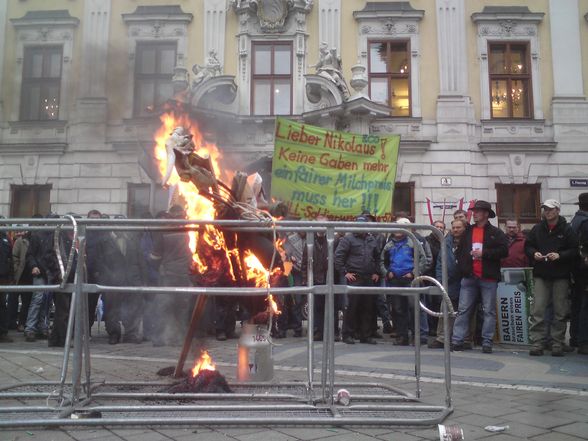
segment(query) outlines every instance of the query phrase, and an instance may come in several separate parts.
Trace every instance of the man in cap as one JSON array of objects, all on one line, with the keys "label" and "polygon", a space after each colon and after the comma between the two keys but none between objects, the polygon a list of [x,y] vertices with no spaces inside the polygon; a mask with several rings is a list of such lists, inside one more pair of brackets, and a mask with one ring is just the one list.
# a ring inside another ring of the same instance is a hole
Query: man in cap
[{"label": "man in cap", "polygon": [[[346,234],[340,241],[335,253],[335,269],[344,276],[347,284],[353,286],[376,286],[379,280],[380,254],[377,241],[374,236],[365,232]],[[348,344],[355,343],[353,335],[357,331],[361,343],[377,344],[372,336],[375,313],[375,295],[349,294],[349,304],[344,314],[343,325],[343,341]],[[356,218],[356,222],[369,222],[368,218],[360,215]]]},{"label": "man in cap", "polygon": [[550,303],[553,305],[554,316],[551,324],[552,350],[552,356],[563,356],[566,330],[566,319],[569,312],[568,303],[568,292],[571,269],[578,252],[578,243],[576,235],[564,217],[560,216],[560,203],[554,199],[548,199],[540,206],[543,210],[543,220],[534,226],[528,236],[525,245],[525,252],[533,264],[534,294],[534,301],[531,309],[530,326],[529,333],[532,346],[529,353],[533,356],[543,355],[543,349],[546,337],[545,316],[545,310]]},{"label": "man in cap", "polygon": [[460,351],[464,349],[464,339],[468,333],[470,316],[475,312],[475,307],[479,297],[481,299],[484,317],[482,328],[482,349],[484,353],[491,353],[493,340],[496,324],[496,302],[497,284],[500,277],[500,260],[508,255],[508,242],[505,234],[499,229],[489,224],[489,219],[497,217],[490,203],[479,199],[470,209],[473,213],[474,225],[468,225],[455,254],[462,275],[458,313],[454,326],[454,333],[452,337],[452,343],[454,351]]},{"label": "man in cap", "polygon": [[588,245],[588,193],[583,193],[579,195],[577,204],[579,209],[575,214],[571,222],[571,227],[578,237],[579,243],[579,257],[572,271],[574,282],[572,301],[572,309],[570,335],[570,345],[576,344],[578,347],[578,353],[588,355]]}]

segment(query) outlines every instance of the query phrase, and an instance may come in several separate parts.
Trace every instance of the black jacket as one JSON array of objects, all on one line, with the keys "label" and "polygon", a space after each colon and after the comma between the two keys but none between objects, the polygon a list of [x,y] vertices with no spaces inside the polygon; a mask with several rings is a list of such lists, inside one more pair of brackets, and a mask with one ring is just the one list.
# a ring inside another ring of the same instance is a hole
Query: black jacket
[{"label": "black jacket", "polygon": [[[116,236],[109,232],[90,232],[96,234],[88,235],[87,259],[88,277],[89,281],[105,285],[120,286],[141,286],[141,275],[139,263],[140,256],[138,236],[132,233],[123,233]],[[124,242],[124,254],[119,241]]]},{"label": "black jacket", "polygon": [[[550,231],[547,224],[546,220],[543,220],[532,228],[527,238],[525,245],[525,252],[533,264],[533,273],[536,277],[548,279],[557,279],[568,278],[572,269],[572,266],[578,254],[578,239],[571,227],[561,215],[554,229]],[[554,261],[535,261],[534,257],[535,251],[545,255],[551,252],[557,252],[561,257]]]},{"label": "black jacket", "polygon": [[[508,255],[508,240],[504,232],[489,223],[485,224],[482,257],[482,279],[500,280],[500,260]],[[457,261],[463,277],[473,277],[473,260],[471,255],[472,247],[472,243],[473,225],[468,225],[463,237],[455,253]]]},{"label": "black jacket", "polygon": [[[32,234],[30,240],[29,247],[27,251],[25,271],[30,274],[33,268],[38,267],[42,276],[48,284],[55,284],[61,282],[61,274],[58,259],[54,249],[54,231],[40,231]],[[59,243],[60,245],[62,262],[65,270],[71,248],[72,241],[68,232],[62,231],[60,235]],[[74,255],[73,265],[67,282],[72,283],[74,278],[77,256]]]},{"label": "black jacket", "polygon": [[341,275],[348,273],[352,273],[367,276],[374,274],[379,274],[380,260],[380,254],[378,242],[374,236],[370,234],[363,235],[347,234],[340,240],[335,253],[335,269],[339,271]]}]

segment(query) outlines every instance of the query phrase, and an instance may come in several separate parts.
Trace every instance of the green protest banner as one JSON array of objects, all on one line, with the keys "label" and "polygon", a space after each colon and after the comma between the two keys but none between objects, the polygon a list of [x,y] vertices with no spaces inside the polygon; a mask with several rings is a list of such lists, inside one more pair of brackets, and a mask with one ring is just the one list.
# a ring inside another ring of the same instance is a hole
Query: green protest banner
[{"label": "green protest banner", "polygon": [[400,135],[387,136],[365,135],[330,130],[276,117],[275,142],[272,171],[272,197],[287,203],[292,214],[305,218],[314,218],[319,215],[325,215],[332,220],[351,219],[364,210],[368,210],[377,216],[379,220],[391,220],[392,210],[392,201],[396,172]]}]

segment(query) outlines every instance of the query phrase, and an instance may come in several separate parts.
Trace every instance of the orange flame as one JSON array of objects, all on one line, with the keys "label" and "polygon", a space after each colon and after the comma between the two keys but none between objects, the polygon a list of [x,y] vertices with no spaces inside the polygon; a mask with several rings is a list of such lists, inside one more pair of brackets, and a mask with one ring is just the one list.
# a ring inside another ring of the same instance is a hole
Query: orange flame
[{"label": "orange flame", "polygon": [[[161,176],[166,176],[167,162],[166,142],[173,130],[177,127],[182,126],[192,134],[192,140],[196,147],[195,152],[202,157],[210,157],[215,176],[220,176],[221,172],[219,165],[221,155],[216,145],[205,141],[203,136],[199,130],[196,122],[192,121],[187,114],[176,115],[172,110],[160,115],[161,125],[154,137],[156,143],[155,156]],[[182,181],[174,168],[167,185],[177,185],[179,194],[186,203],[186,214],[189,219],[204,220],[215,220],[215,209],[212,201],[200,195],[193,183]],[[231,262],[223,234],[213,226],[208,225],[199,231],[190,231],[189,234],[194,266],[197,272],[202,273],[206,272],[208,268],[196,251],[200,240],[204,241],[207,245],[216,250],[224,250],[230,264]],[[230,276],[235,280],[234,272],[231,265]],[[230,179],[227,174],[223,179]]]},{"label": "orange flame", "polygon": [[[272,276],[280,274],[281,270],[280,268],[274,268],[271,272],[267,270],[255,255],[250,250],[246,250],[244,254],[244,261],[246,268],[247,279],[255,282],[256,287],[270,287],[270,280]],[[267,298],[268,304],[268,309],[275,315],[281,314],[277,304],[274,300],[272,295],[270,293]]]},{"label": "orange flame", "polygon": [[272,295],[270,294],[268,297],[268,305],[271,311],[274,315],[280,315],[281,313],[276,302],[274,300]]},{"label": "orange flame", "polygon": [[216,371],[216,366],[212,360],[210,356],[206,350],[202,350],[200,358],[197,360],[196,364],[192,370],[192,376],[195,377],[202,371],[205,370]]}]

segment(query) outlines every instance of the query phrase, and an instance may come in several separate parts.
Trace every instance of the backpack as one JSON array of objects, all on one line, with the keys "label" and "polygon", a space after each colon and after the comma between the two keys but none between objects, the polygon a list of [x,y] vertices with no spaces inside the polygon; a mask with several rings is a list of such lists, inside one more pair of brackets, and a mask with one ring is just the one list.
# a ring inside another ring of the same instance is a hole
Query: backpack
[{"label": "backpack", "polygon": [[12,249],[7,237],[0,237],[0,277],[4,278],[9,277],[12,273]]}]

